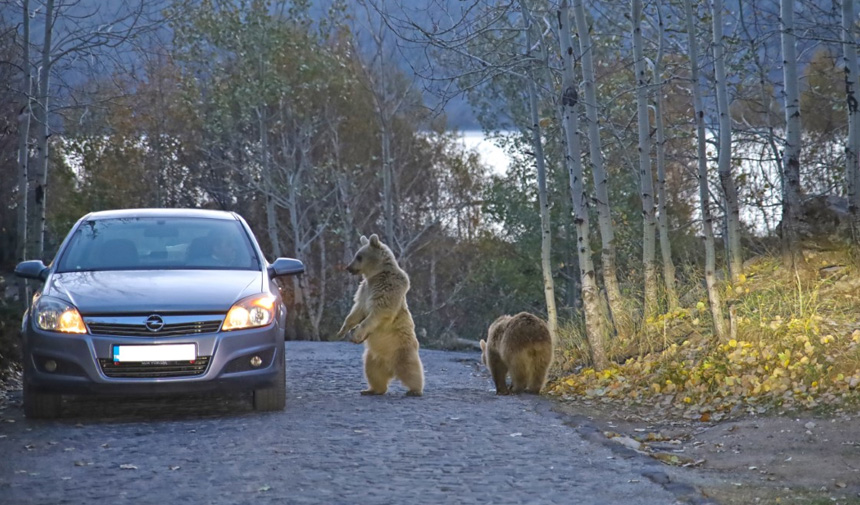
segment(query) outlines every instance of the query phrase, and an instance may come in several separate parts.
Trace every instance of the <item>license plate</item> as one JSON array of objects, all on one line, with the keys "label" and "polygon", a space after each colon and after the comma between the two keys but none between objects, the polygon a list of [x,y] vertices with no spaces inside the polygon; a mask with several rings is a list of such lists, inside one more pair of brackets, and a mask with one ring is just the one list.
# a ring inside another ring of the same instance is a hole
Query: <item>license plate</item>
[{"label": "license plate", "polygon": [[113,345],[113,362],[154,362],[177,361],[192,361],[196,360],[196,344],[190,344],[139,345]]}]

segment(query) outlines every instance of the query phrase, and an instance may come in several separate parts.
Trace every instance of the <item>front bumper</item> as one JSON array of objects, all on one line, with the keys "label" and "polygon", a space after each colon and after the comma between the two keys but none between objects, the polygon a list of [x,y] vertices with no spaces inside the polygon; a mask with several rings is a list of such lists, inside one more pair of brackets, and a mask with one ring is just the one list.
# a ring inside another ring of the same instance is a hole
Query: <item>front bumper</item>
[{"label": "front bumper", "polygon": [[[168,337],[139,337],[100,335],[72,335],[43,331],[25,323],[24,341],[25,379],[30,386],[40,391],[64,394],[152,395],[171,393],[187,393],[220,390],[246,390],[272,387],[278,376],[284,350],[283,330],[277,323],[254,329]],[[200,374],[193,375],[158,377],[109,377],[103,365],[112,361],[113,345],[196,344],[198,357],[209,357]],[[260,356],[263,362],[255,368],[250,365],[252,356]],[[49,359],[57,363],[53,372],[45,365]]]}]

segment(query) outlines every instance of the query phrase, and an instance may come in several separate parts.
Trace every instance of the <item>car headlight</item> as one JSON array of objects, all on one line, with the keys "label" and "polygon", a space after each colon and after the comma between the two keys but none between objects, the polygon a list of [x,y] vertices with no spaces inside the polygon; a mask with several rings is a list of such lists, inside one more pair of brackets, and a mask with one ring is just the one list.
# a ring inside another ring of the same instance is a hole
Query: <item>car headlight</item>
[{"label": "car headlight", "polygon": [[36,326],[43,330],[66,333],[83,334],[87,333],[87,329],[80,314],[76,308],[64,301],[50,297],[42,296],[36,301],[33,311],[33,316]]},{"label": "car headlight", "polygon": [[264,326],[270,324],[274,319],[276,298],[270,294],[260,294],[246,298],[235,303],[228,312],[226,317],[222,326],[222,331],[226,331],[251,328]]}]

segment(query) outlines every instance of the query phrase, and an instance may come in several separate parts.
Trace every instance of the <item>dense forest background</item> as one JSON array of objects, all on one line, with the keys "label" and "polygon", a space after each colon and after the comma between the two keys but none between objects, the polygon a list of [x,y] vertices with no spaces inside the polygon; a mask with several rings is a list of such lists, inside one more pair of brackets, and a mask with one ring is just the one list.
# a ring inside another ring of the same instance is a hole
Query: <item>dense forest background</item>
[{"label": "dense forest background", "polygon": [[[527,310],[546,317],[567,355],[605,369],[611,360],[669,346],[665,331],[656,339],[650,325],[697,314],[698,332],[727,340],[737,336],[733,297],[748,276],[748,258],[771,253],[787,268],[802,271],[804,243],[851,245],[856,234],[860,137],[855,90],[857,21],[852,0],[627,1],[539,0],[375,0],[316,2],[297,0],[180,0],[93,2],[65,0],[1,0],[0,19],[0,264],[7,273],[23,258],[50,258],[73,222],[89,211],[133,207],[200,207],[237,211],[249,221],[269,258],[292,255],[306,263],[307,273],[284,286],[294,317],[288,338],[331,338],[347,310],[357,282],[344,271],[362,234],[379,233],[413,279],[409,302],[423,344],[444,345],[480,338],[497,315]],[[448,121],[445,106],[465,102],[485,132],[509,153],[511,164],[500,171],[463,147],[452,124],[468,125],[469,118]],[[7,313],[18,313],[28,292],[9,277],[5,289]]]}]

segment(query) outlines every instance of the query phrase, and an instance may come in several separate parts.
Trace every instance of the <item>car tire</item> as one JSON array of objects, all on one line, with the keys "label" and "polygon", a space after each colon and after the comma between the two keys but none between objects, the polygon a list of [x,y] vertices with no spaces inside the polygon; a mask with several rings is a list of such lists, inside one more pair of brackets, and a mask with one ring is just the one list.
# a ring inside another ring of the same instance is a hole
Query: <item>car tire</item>
[{"label": "car tire", "polygon": [[254,390],[253,399],[253,405],[255,410],[260,411],[274,411],[283,410],[286,404],[285,369],[285,348],[281,347],[278,358],[279,362],[279,371],[273,387],[258,389]]},{"label": "car tire", "polygon": [[62,396],[58,394],[40,392],[31,386],[28,386],[25,377],[23,389],[23,403],[24,413],[27,418],[34,419],[54,419],[60,417]]}]

